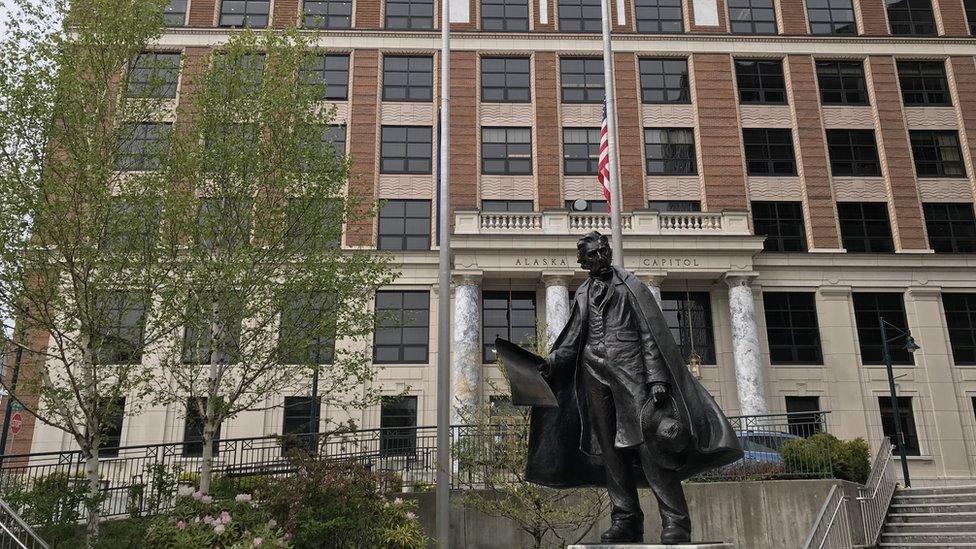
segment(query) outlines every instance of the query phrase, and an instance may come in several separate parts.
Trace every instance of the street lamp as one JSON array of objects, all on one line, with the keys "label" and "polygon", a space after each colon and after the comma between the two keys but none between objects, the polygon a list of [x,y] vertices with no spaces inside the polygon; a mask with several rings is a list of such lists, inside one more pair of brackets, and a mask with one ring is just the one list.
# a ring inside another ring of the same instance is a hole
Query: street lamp
[{"label": "street lamp", "polygon": [[[906,487],[911,485],[906,451],[897,396],[896,387],[889,347],[889,343],[904,337],[904,349],[911,354],[920,349],[910,332],[884,320],[879,313],[878,318],[881,334],[883,357],[887,372],[891,405],[894,418],[894,432]],[[898,333],[890,339],[887,336],[886,326],[892,329]]]}]

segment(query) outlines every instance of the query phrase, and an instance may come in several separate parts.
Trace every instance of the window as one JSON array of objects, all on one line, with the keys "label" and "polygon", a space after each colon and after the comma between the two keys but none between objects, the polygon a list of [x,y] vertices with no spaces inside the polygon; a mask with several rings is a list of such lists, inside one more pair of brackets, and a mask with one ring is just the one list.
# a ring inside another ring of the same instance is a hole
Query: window
[{"label": "window", "polygon": [[126,96],[134,98],[152,98],[156,99],[175,98],[180,71],[181,59],[181,53],[168,53],[146,52],[138,55],[129,65]]},{"label": "window", "polygon": [[534,202],[531,200],[481,200],[481,212],[518,212],[525,213],[534,211]]},{"label": "window", "polygon": [[168,5],[164,9],[164,25],[168,27],[179,27],[185,25],[187,6],[187,0],[170,0]]},{"label": "window", "polygon": [[146,301],[145,295],[137,291],[107,291],[96,295],[93,321],[93,343],[95,350],[95,363],[100,364],[138,364],[142,359]]},{"label": "window", "polygon": [[148,201],[143,197],[121,196],[112,196],[110,208],[110,214],[107,218],[103,229],[103,238],[100,245],[102,251],[109,252],[128,253],[151,246],[156,240],[160,223],[161,205]]},{"label": "window", "polygon": [[318,420],[320,403],[313,401],[312,397],[296,396],[284,398],[283,412],[282,439],[282,453],[285,454],[293,449],[301,449],[312,453],[316,448],[316,437],[312,436],[319,432]]},{"label": "window", "polygon": [[[879,317],[887,322],[886,331],[889,339],[898,334],[898,329],[907,332],[908,329],[903,297],[901,293],[873,293],[853,292],[853,302],[862,363],[866,365],[879,365],[884,364],[881,333]],[[905,348],[902,340],[897,340],[888,344],[892,365],[910,365],[914,363],[912,355]]]},{"label": "window", "polygon": [[565,200],[565,207],[570,210],[576,212],[608,213],[608,204],[606,200],[592,200],[578,199],[576,200]]},{"label": "window", "polygon": [[109,398],[99,398],[99,414],[104,421],[101,425],[98,452],[99,457],[118,457],[125,414],[126,397],[118,397],[113,399]]},{"label": "window", "polygon": [[[187,308],[188,323],[184,328],[182,359],[184,364],[210,364],[215,361],[224,364],[230,364],[238,362],[240,358],[240,344],[244,307],[241,296],[231,292],[217,298],[206,294],[199,294],[193,297]],[[220,330],[215,333],[212,327],[216,324],[220,326]]]},{"label": "window", "polygon": [[965,10],[966,14],[966,18],[969,24],[969,30],[970,34],[976,36],[976,0],[964,0]]},{"label": "window", "polygon": [[380,211],[379,220],[379,235],[377,248],[381,250],[429,250],[431,235],[431,200],[387,200]]},{"label": "window", "polygon": [[677,103],[686,104],[690,102],[688,67],[687,59],[681,58],[641,58],[639,61],[642,101],[646,103]]},{"label": "window", "polygon": [[948,106],[952,104],[943,63],[926,61],[912,61],[898,60],[897,64],[899,84],[902,92],[903,103],[907,106],[919,105],[926,106]]},{"label": "window", "polygon": [[597,173],[600,139],[600,128],[563,128],[563,169],[564,175],[592,175]]},{"label": "window", "polygon": [[224,27],[243,27],[262,28],[267,26],[269,17],[270,0],[222,0],[220,11],[219,26]]},{"label": "window", "polygon": [[791,131],[790,129],[742,129],[748,175],[763,176],[796,176],[796,170]]},{"label": "window", "polygon": [[692,350],[692,339],[694,349],[700,356],[704,364],[715,364],[716,360],[710,301],[710,295],[706,292],[661,292],[661,307],[674,340],[679,343],[683,359],[687,360]]},{"label": "window", "polygon": [[431,148],[432,132],[430,127],[422,126],[383,126],[381,130],[381,173],[390,174],[430,174],[432,169]]},{"label": "window", "polygon": [[483,333],[482,341],[483,351],[483,363],[488,364],[496,363],[497,358],[494,345],[496,337],[502,337],[533,351],[536,340],[536,310],[535,293],[530,291],[482,291]]},{"label": "window", "polygon": [[976,253],[976,221],[972,203],[923,203],[923,209],[930,247],[937,253]]},{"label": "window", "polygon": [[942,299],[953,357],[953,362],[957,365],[976,365],[976,293],[942,293]]},{"label": "window", "polygon": [[496,128],[482,127],[482,174],[532,174],[532,157],[531,128],[508,128],[504,127]]},{"label": "window", "polygon": [[892,35],[936,35],[936,26],[930,0],[886,0],[888,17]]},{"label": "window", "polygon": [[383,83],[383,101],[412,101],[427,102],[432,101],[432,81],[433,58],[428,56],[384,56]]},{"label": "window", "polygon": [[763,292],[763,298],[767,335],[770,352],[770,363],[774,365],[800,364],[811,365],[823,363],[814,292]]},{"label": "window", "polygon": [[310,253],[323,252],[341,247],[341,235],[343,218],[342,205],[338,199],[302,197],[292,197],[286,206],[284,242],[292,250],[299,252]]},{"label": "window", "polygon": [[789,432],[794,435],[805,438],[824,431],[824,416],[818,413],[820,409],[819,396],[785,396],[788,427]]},{"label": "window", "polygon": [[701,205],[700,201],[681,200],[652,200],[648,202],[648,209],[653,211],[666,212],[701,212]]},{"label": "window", "polygon": [[909,130],[916,173],[919,178],[930,177],[967,177],[956,131],[922,130]]},{"label": "window", "polygon": [[316,100],[346,100],[348,96],[349,66],[349,55],[315,55],[308,58],[302,71],[302,78],[304,83],[314,87]]},{"label": "window", "polygon": [[745,104],[786,104],[787,98],[781,60],[751,60],[735,59],[736,77],[740,103]]},{"label": "window", "polygon": [[374,335],[374,363],[394,363],[427,364],[428,360],[429,328],[429,294],[425,291],[377,291],[376,299],[377,328]]},{"label": "window", "polygon": [[411,456],[415,454],[417,445],[417,396],[386,396],[381,399],[380,428],[380,456]]},{"label": "window", "polygon": [[120,171],[150,171],[159,169],[166,149],[166,142],[172,124],[164,123],[139,123],[137,124],[124,124],[119,131],[119,142],[116,160],[116,169]]},{"label": "window", "polygon": [[851,0],[807,0],[807,10],[811,34],[818,35],[857,35],[857,29],[854,12]]},{"label": "window", "polygon": [[649,128],[644,130],[645,146],[645,166],[648,175],[692,175],[697,173],[696,166],[696,156],[693,129],[689,128]]},{"label": "window", "polygon": [[420,30],[433,28],[433,0],[386,0],[385,7],[385,28],[390,29],[411,29]]},{"label": "window", "polygon": [[228,250],[234,249],[247,244],[250,240],[252,217],[253,200],[246,198],[239,199],[233,198],[202,198],[198,207],[195,239],[198,245],[207,250],[223,249]]},{"label": "window", "polygon": [[279,348],[282,362],[292,364],[333,364],[335,355],[336,320],[337,308],[334,295],[326,292],[288,292],[282,299],[279,335]]},{"label": "window", "polygon": [[304,25],[308,28],[335,29],[346,29],[351,28],[352,0],[304,0]]},{"label": "window", "polygon": [[528,31],[528,0],[481,0],[481,29],[487,31]]},{"label": "window", "polygon": [[853,130],[827,129],[826,133],[832,176],[881,176],[882,174],[873,130]]},{"label": "window", "polygon": [[730,25],[733,34],[777,34],[776,18],[773,0],[728,0]]},{"label": "window", "polygon": [[840,228],[843,246],[849,253],[894,253],[894,247],[889,220],[887,203],[862,203],[844,202],[837,205]]},{"label": "window", "polygon": [[[247,95],[257,93],[262,85],[265,66],[265,54],[245,54],[229,59],[227,54],[219,52],[215,56],[213,62],[213,68],[224,76],[232,79],[235,84],[240,84],[239,94]],[[240,123],[234,125],[248,127],[255,124]]]},{"label": "window", "polygon": [[566,103],[602,103],[604,99],[604,71],[602,59],[582,58],[562,58],[560,62],[561,92],[562,101]]},{"label": "window", "polygon": [[486,57],[481,59],[481,90],[483,102],[500,103],[523,103],[531,101],[530,82],[530,62],[528,58],[506,58]]},{"label": "window", "polygon": [[862,63],[851,61],[817,60],[816,66],[821,102],[825,105],[868,105],[868,95]]},{"label": "window", "polygon": [[[206,409],[207,397],[191,397],[187,399],[184,429],[182,455],[184,457],[197,457],[202,456],[203,444],[204,425],[203,416],[200,412],[201,408]],[[221,426],[219,423],[215,429],[212,446],[214,455],[218,455]]]},{"label": "window", "polygon": [[637,31],[641,33],[683,33],[683,21],[682,0],[636,0],[635,5],[636,13]]},{"label": "window", "polygon": [[[897,397],[902,438],[906,455],[920,455],[920,445],[914,415],[912,397]],[[890,396],[879,396],[878,400],[883,432],[885,436],[889,438],[892,444],[896,444],[894,420],[894,412]]]},{"label": "window", "polygon": [[771,252],[806,252],[806,242],[803,218],[802,204],[798,202],[767,202],[753,201],[752,207],[754,234],[766,236],[763,246],[764,251]]},{"label": "window", "polygon": [[600,32],[602,23],[601,14],[601,0],[558,0],[558,8],[559,30],[565,32]]},{"label": "window", "polygon": [[321,142],[323,146],[332,148],[334,153],[340,157],[345,155],[346,147],[346,125],[328,125],[322,133]]}]

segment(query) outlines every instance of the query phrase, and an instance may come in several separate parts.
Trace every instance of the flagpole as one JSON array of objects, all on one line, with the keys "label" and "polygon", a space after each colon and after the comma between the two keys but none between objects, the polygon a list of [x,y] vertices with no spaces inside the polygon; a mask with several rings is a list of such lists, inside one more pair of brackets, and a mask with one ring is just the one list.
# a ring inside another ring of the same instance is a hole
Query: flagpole
[{"label": "flagpole", "polygon": [[601,8],[604,74],[605,84],[605,104],[607,112],[607,129],[608,165],[610,184],[611,245],[614,266],[623,267],[623,261],[621,203],[621,198],[616,141],[616,121],[615,88],[611,42],[611,18],[609,0],[601,0]]}]

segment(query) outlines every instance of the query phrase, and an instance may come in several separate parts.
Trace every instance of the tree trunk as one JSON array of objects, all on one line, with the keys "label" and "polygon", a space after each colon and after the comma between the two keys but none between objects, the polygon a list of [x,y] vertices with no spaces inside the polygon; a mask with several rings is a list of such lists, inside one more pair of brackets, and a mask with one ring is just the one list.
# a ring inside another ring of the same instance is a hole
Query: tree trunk
[{"label": "tree trunk", "polygon": [[210,493],[212,477],[213,460],[214,456],[213,447],[213,442],[215,431],[213,418],[214,414],[213,398],[208,398],[206,405],[206,412],[204,419],[202,459],[200,477],[200,491],[206,494]]},{"label": "tree trunk", "polygon": [[88,493],[86,499],[87,522],[86,527],[86,543],[89,548],[95,547],[99,533],[100,519],[100,504],[101,496],[99,484],[99,467],[100,463],[98,453],[98,437],[95,437],[94,446],[87,458],[85,464],[85,472],[88,485]]}]

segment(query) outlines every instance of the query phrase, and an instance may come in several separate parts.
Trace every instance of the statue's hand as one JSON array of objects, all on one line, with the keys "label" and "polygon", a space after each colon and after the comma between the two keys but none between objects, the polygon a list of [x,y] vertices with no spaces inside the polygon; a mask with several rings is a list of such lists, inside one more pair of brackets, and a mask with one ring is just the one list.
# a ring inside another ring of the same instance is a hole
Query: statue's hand
[{"label": "statue's hand", "polygon": [[655,406],[660,406],[666,403],[668,394],[668,386],[664,383],[653,383],[651,386],[651,397]]}]

